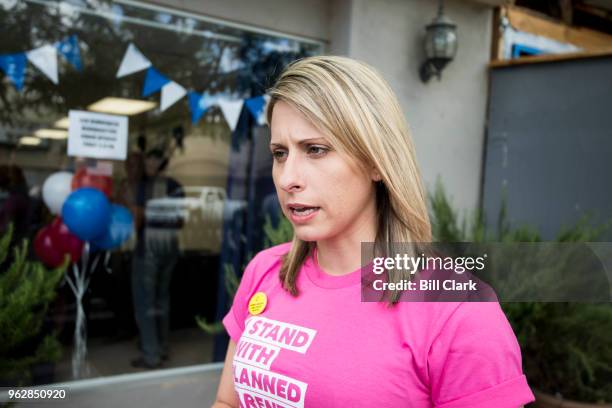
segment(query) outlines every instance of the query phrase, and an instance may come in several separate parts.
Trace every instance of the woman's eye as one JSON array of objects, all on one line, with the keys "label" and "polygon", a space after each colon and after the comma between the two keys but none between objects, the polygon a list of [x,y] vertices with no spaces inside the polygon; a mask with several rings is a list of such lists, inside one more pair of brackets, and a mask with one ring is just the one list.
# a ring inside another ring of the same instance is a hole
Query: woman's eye
[{"label": "woman's eye", "polygon": [[321,146],[309,146],[307,150],[308,154],[311,154],[315,156],[321,156],[327,153],[328,151],[328,149]]},{"label": "woman's eye", "polygon": [[272,154],[275,160],[279,161],[285,158],[286,152],[281,150],[275,150],[277,151],[273,151]]}]

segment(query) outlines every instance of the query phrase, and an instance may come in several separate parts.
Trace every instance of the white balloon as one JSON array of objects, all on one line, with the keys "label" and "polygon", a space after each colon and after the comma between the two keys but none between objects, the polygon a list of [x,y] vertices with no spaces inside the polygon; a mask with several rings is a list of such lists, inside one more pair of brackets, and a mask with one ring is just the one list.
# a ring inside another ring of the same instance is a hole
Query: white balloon
[{"label": "white balloon", "polygon": [[71,182],[72,184],[73,173],[62,171],[51,174],[44,182],[42,192],[43,200],[53,214],[57,215],[61,215],[61,210],[65,200],[72,191]]}]

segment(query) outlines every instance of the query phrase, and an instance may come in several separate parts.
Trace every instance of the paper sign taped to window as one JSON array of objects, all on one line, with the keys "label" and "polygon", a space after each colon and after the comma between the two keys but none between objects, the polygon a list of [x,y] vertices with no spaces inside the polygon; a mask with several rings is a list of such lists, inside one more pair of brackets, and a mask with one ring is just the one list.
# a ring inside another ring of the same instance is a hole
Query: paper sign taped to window
[{"label": "paper sign taped to window", "polygon": [[123,116],[95,113],[87,111],[82,111],[70,110],[69,115],[68,156],[75,156],[104,159],[121,160],[125,160],[127,155],[128,124],[128,120],[127,116]]}]

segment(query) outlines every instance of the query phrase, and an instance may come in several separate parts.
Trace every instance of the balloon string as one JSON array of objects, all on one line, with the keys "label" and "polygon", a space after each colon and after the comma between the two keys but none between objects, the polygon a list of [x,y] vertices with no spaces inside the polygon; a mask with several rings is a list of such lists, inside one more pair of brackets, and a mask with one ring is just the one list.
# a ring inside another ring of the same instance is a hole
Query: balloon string
[{"label": "balloon string", "polygon": [[82,270],[86,272],[87,268],[89,262],[89,258],[90,246],[89,241],[85,241],[83,248],[82,259],[82,266],[83,264]]},{"label": "balloon string", "polygon": [[111,256],[110,251],[106,251],[104,258],[104,265],[105,269],[108,274],[112,273],[112,269],[109,266],[110,254]]},{"label": "balloon string", "polygon": [[[82,301],[89,284],[91,273],[94,270],[89,268],[89,242],[85,242],[81,259],[81,269],[77,264],[73,264],[73,269],[74,279],[70,277],[68,273],[66,275],[66,280],[70,286],[76,298],[76,314],[74,338],[74,348],[72,358],[72,371],[74,380],[80,378],[89,374],[86,366],[84,367],[85,360],[87,352],[87,334],[85,313]],[[92,267],[94,267],[97,260],[95,258]]]},{"label": "balloon string", "polygon": [[87,275],[87,278],[84,285],[87,288],[89,286],[89,282],[91,277],[93,273],[96,269],[100,256],[100,255],[98,252],[94,257],[92,264],[89,271],[91,272]]},{"label": "balloon string", "polygon": [[[65,281],[68,282],[68,283],[71,288],[71,289],[75,295],[76,297],[77,291],[77,290],[73,281],[70,277],[68,273],[67,273],[65,277]],[[73,270],[75,270],[79,267],[75,264],[73,264]],[[78,274],[78,272],[74,271],[75,276],[79,275]]]}]

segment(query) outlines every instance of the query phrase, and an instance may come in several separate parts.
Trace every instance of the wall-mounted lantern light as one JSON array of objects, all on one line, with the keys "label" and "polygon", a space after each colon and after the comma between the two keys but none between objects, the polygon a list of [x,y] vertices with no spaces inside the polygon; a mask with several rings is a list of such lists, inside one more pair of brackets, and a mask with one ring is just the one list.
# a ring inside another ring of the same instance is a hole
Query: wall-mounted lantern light
[{"label": "wall-mounted lantern light", "polygon": [[426,60],[420,67],[420,77],[423,82],[428,82],[431,77],[435,75],[440,81],[442,69],[455,57],[457,50],[457,26],[448,19],[443,13],[443,0],[439,0],[438,14],[430,24],[426,26],[426,32],[424,45]]}]

